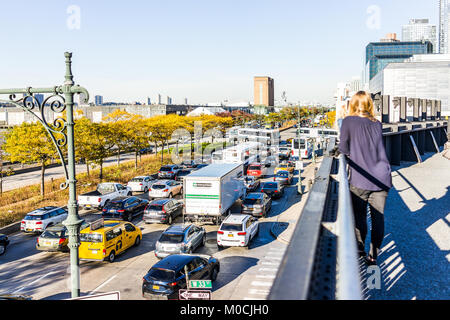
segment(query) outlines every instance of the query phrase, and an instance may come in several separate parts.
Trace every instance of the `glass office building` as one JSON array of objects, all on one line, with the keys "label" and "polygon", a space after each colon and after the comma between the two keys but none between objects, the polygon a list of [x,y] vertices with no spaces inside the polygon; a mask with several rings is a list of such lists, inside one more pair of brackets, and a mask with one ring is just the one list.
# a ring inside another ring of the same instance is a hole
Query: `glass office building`
[{"label": "glass office building", "polygon": [[394,42],[379,42],[369,43],[366,48],[366,82],[372,79],[390,63],[398,62],[402,62],[416,54],[433,54],[433,46],[430,41],[410,42],[404,42],[396,41]]}]

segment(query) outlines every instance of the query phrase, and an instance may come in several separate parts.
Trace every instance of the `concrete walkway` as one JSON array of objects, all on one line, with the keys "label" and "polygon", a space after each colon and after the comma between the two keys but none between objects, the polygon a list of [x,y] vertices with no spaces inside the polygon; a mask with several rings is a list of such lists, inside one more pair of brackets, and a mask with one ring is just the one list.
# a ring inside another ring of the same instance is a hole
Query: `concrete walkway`
[{"label": "concrete walkway", "polygon": [[373,284],[377,284],[368,278],[374,274],[373,269],[368,275],[366,267],[362,267],[364,293],[367,300],[426,300],[431,299],[435,300],[450,299],[450,161],[444,158],[439,154],[426,156],[424,162],[420,164],[406,164],[399,167],[393,167],[393,180],[394,188],[390,191],[385,212],[385,237],[378,263],[381,273],[381,284],[380,289],[367,287],[367,280]]}]

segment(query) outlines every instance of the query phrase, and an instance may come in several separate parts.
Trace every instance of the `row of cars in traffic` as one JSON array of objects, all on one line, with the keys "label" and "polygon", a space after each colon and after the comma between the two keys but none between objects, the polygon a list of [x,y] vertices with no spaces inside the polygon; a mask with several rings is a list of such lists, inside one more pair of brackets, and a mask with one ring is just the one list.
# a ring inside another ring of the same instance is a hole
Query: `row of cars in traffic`
[{"label": "row of cars in traffic", "polygon": [[[215,258],[203,255],[193,254],[206,243],[206,229],[194,223],[173,224],[174,220],[183,214],[186,205],[173,197],[183,193],[183,181],[197,171],[197,177],[201,177],[201,170],[209,165],[190,163],[182,165],[168,165],[161,168],[157,175],[136,177],[125,186],[118,183],[110,183],[100,184],[95,192],[79,195],[79,202],[82,207],[101,209],[102,219],[89,223],[83,222],[80,228],[80,237],[79,256],[82,260],[114,262],[117,256],[124,253],[127,249],[140,245],[142,238],[142,230],[131,221],[140,214],[144,223],[161,223],[169,225],[156,242],[154,253],[161,261],[154,265],[143,278],[142,289],[143,296],[176,298],[178,290],[186,286],[186,270],[190,279],[206,279],[215,280],[220,269],[219,261]],[[285,186],[291,184],[293,180],[294,164],[290,162],[284,162],[275,169],[275,176],[270,181],[264,182],[260,180],[266,176],[265,166],[259,163],[253,163],[243,173],[242,166],[236,165],[230,171],[242,172],[236,175],[246,190],[241,199],[241,212],[237,214],[227,214],[225,219],[221,220],[217,232],[217,245],[219,250],[225,247],[238,246],[247,247],[259,232],[259,217],[267,217],[272,207],[272,199],[281,198],[284,194]],[[62,223],[67,217],[67,209],[49,206],[32,211],[21,221],[21,231],[40,233],[36,243],[36,249],[43,251],[68,251],[68,238],[67,229]],[[212,184],[209,180],[196,181],[192,185],[200,190],[199,194],[184,195],[185,200],[190,197],[197,200],[204,196],[208,197],[202,202],[218,200],[219,206],[223,203],[219,196],[205,195]],[[228,184],[229,176],[225,174],[220,177],[220,187],[226,186],[226,193],[233,193]],[[149,200],[134,196],[136,192],[148,193]],[[203,172],[216,171],[217,167],[213,166]]]}]

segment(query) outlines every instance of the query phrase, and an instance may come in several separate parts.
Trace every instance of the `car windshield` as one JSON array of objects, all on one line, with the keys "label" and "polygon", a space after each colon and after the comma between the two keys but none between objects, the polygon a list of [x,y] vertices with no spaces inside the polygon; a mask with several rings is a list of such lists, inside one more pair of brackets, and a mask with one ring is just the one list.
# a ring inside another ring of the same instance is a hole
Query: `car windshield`
[{"label": "car windshield", "polygon": [[170,234],[164,233],[161,235],[161,239],[160,237],[159,242],[170,243],[180,243],[183,241],[184,237],[184,235],[182,234]]},{"label": "car windshield", "polygon": [[146,209],[149,211],[162,211],[163,207],[163,205],[155,204],[151,205]]},{"label": "car windshield", "polygon": [[168,172],[166,171],[170,171],[173,169],[170,167],[163,167],[159,170],[161,171]]},{"label": "car windshield", "polygon": [[112,209],[119,209],[123,208],[123,202],[116,201],[112,201],[108,203],[106,207]]},{"label": "car windshield", "polygon": [[64,232],[63,230],[56,231],[50,230],[46,230],[40,237],[42,238],[57,239],[61,238]]},{"label": "car windshield", "polygon": [[251,166],[250,165],[249,170],[261,170],[261,166]]},{"label": "car windshield", "polygon": [[263,187],[263,189],[277,189],[278,187],[279,186],[275,183],[265,183]]},{"label": "car windshield", "polygon": [[242,225],[240,224],[229,224],[225,223],[221,226],[220,230],[225,231],[242,231]]},{"label": "car windshield", "polygon": [[33,221],[42,220],[42,216],[40,215],[28,215],[23,219],[25,220],[29,220]]},{"label": "car windshield", "polygon": [[97,187],[97,191],[102,194],[105,194],[114,192],[114,185],[110,184],[101,184]]},{"label": "car windshield", "polygon": [[170,281],[174,279],[175,277],[175,272],[171,270],[161,269],[153,268],[149,271],[148,276],[148,277],[160,281]]},{"label": "car windshield", "polygon": [[288,177],[288,173],[286,172],[281,172],[277,173],[277,176],[280,177],[287,178]]},{"label": "car windshield", "polygon": [[142,182],[144,179],[145,178],[134,178],[129,182]]},{"label": "car windshield", "polygon": [[158,184],[154,185],[153,184],[152,189],[162,189],[166,188],[166,185]]},{"label": "car windshield", "polygon": [[102,234],[92,233],[94,234],[82,233],[80,235],[80,241],[83,242],[89,242],[98,243],[102,242]]},{"label": "car windshield", "polygon": [[256,205],[254,204],[258,205],[261,204],[261,200],[258,198],[248,198],[243,201],[244,206],[245,205]]}]

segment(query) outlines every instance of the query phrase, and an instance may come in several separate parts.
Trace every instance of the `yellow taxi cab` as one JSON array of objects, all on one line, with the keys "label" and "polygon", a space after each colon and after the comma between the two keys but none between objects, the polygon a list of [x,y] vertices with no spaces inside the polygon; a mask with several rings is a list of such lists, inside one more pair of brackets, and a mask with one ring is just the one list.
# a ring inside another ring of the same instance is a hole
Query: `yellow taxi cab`
[{"label": "yellow taxi cab", "polygon": [[287,163],[282,163],[278,166],[275,168],[274,172],[275,176],[279,171],[290,171],[288,172],[293,173],[295,168],[295,164],[286,162]]},{"label": "yellow taxi cab", "polygon": [[106,220],[100,219],[90,224],[90,226],[82,230],[80,234],[79,259],[83,260],[96,261],[108,261],[112,263],[115,259],[116,256],[124,252],[131,247],[139,245],[142,238],[142,233],[140,229],[129,222],[124,221]]}]

